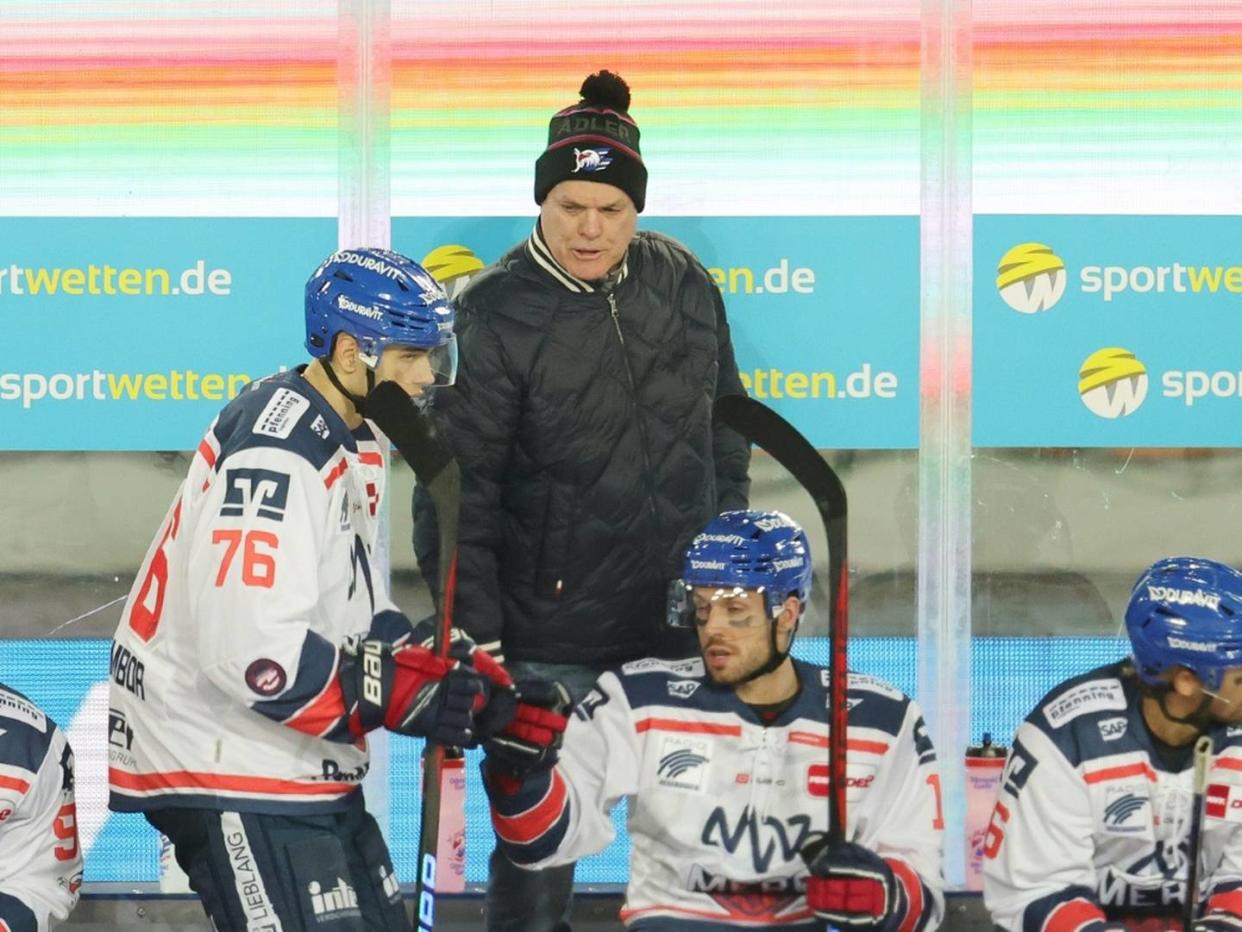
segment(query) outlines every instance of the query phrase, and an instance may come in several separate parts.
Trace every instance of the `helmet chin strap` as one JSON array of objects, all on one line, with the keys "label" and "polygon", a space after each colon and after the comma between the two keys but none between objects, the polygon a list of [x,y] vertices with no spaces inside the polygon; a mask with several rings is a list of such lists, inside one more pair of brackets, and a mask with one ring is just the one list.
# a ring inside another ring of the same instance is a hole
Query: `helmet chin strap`
[{"label": "helmet chin strap", "polygon": [[[329,380],[337,390],[351,402],[359,415],[365,417],[366,402],[364,397],[348,391],[342,383],[332,367],[330,359],[326,357],[322,359],[323,368]],[[369,394],[375,385],[375,374],[373,369],[366,367],[367,389]]]},{"label": "helmet chin strap", "polygon": [[1207,712],[1214,698],[1223,698],[1205,688],[1203,691],[1204,695],[1198,706],[1190,713],[1184,716],[1174,715],[1167,706],[1166,698],[1171,690],[1163,690],[1157,693],[1155,698],[1164,717],[1173,722],[1190,726],[1199,732],[1204,732],[1211,723],[1211,719]]}]

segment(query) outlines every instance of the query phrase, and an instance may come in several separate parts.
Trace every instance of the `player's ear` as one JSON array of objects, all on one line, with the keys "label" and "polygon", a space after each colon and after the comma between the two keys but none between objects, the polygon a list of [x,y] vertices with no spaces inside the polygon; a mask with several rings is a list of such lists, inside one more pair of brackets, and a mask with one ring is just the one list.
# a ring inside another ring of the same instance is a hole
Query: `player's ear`
[{"label": "player's ear", "polygon": [[799,618],[801,606],[796,596],[789,596],[784,602],[780,613],[777,618],[777,630],[781,633],[787,633],[793,630]]},{"label": "player's ear", "polygon": [[1173,691],[1179,695],[1188,698],[1197,698],[1202,690],[1202,685],[1194,672],[1184,667],[1177,667],[1172,671],[1170,682]]},{"label": "player's ear", "polygon": [[332,355],[332,363],[334,368],[343,373],[352,374],[360,364],[360,360],[358,356],[358,343],[354,337],[347,333],[338,333]]}]

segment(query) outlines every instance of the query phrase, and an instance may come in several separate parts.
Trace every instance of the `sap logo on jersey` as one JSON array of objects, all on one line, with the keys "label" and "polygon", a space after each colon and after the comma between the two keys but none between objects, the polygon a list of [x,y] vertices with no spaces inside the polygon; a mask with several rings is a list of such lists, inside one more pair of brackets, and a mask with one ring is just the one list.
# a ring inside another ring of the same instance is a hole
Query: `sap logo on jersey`
[{"label": "sap logo on jersey", "polygon": [[667,691],[669,696],[681,699],[688,699],[698,688],[700,684],[697,680],[678,680],[667,683]]},{"label": "sap logo on jersey", "polygon": [[1095,711],[1110,710],[1123,710],[1127,707],[1122,684],[1115,680],[1094,680],[1075,686],[1051,701],[1044,710],[1044,714],[1050,726],[1058,728],[1078,717]]},{"label": "sap logo on jersey", "polygon": [[1123,717],[1116,717],[1102,720],[1097,723],[1101,737],[1105,741],[1113,741],[1122,737],[1125,733],[1127,729],[1127,720]]},{"label": "sap logo on jersey", "polygon": [[702,791],[704,775],[710,762],[710,748],[706,741],[677,737],[666,737],[662,744],[656,770],[658,782],[661,786],[697,792]]}]

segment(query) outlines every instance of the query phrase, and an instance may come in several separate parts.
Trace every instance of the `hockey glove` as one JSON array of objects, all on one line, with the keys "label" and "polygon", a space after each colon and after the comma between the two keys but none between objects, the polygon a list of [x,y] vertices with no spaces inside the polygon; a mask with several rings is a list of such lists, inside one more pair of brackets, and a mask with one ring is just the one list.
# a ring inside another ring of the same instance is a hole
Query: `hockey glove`
[{"label": "hockey glove", "polygon": [[425,738],[449,746],[466,746],[475,740],[475,715],[487,704],[488,684],[476,671],[453,660],[437,658],[426,648],[414,646],[395,647],[382,641],[366,640],[342,647],[340,680],[349,717],[350,730],[356,737],[382,726],[401,734]]},{"label": "hockey glove", "polygon": [[502,782],[511,785],[536,772],[550,770],[556,763],[567,723],[567,715],[572,705],[572,700],[565,686],[559,682],[531,678],[517,682],[517,707],[512,720],[494,737],[484,743],[487,771],[491,776],[502,778]]},{"label": "hockey glove", "polygon": [[1193,927],[1193,932],[1242,932],[1242,918],[1231,912],[1220,910],[1212,910],[1194,922]]},{"label": "hockey glove", "polygon": [[[517,702],[513,687],[512,677],[495,658],[477,646],[473,639],[460,628],[454,627],[450,629],[449,656],[463,664],[472,668],[489,682],[490,696],[484,708],[477,713],[475,723],[475,741],[467,747],[473,747],[496,734],[508,724],[515,714]],[[423,647],[431,649],[434,643],[433,623],[431,619],[424,619],[415,626],[415,638],[421,640]]]},{"label": "hockey glove", "polygon": [[807,884],[807,901],[818,917],[826,921],[829,927],[844,930],[860,930],[881,929],[903,906],[904,894],[891,868],[879,855],[858,844],[848,843],[832,846],[821,840],[812,844],[802,852],[811,874]]}]

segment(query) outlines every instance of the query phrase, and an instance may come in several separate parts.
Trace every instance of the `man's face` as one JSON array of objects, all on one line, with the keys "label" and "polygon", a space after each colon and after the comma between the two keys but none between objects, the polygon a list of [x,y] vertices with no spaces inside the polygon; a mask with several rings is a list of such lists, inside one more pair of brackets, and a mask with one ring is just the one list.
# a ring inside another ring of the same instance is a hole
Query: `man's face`
[{"label": "man's face", "polygon": [[716,684],[725,686],[737,684],[768,662],[771,656],[771,626],[774,622],[768,617],[763,595],[755,589],[716,589],[695,586],[691,591],[695,614],[695,623],[706,672]]},{"label": "man's face", "polygon": [[1208,712],[1213,719],[1219,722],[1231,724],[1242,722],[1242,666],[1226,670],[1222,676],[1220,687],[1212,691],[1215,695]]},{"label": "man's face", "polygon": [[427,349],[397,344],[389,344],[384,350],[375,371],[377,384],[384,381],[395,381],[402,390],[413,397],[421,397],[426,388],[434,384],[435,378]]},{"label": "man's face", "polygon": [[541,206],[540,223],[544,238],[557,262],[571,274],[580,279],[590,281],[601,279],[620,264],[636,231],[637,213],[629,196],[619,188],[605,183],[572,180],[558,183],[549,193]]}]

